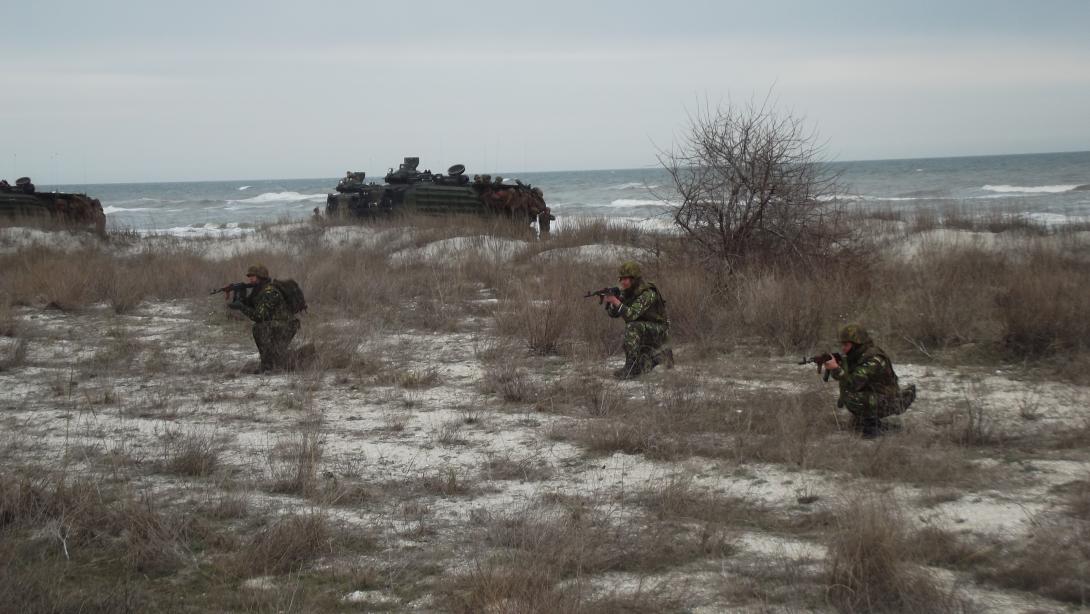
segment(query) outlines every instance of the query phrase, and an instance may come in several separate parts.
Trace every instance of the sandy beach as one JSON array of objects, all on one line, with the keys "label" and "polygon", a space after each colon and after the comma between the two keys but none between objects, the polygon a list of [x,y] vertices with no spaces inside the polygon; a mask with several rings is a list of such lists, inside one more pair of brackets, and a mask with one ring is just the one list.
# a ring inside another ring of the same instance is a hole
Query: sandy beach
[{"label": "sandy beach", "polygon": [[[0,401],[5,523],[31,527],[18,544],[37,558],[14,563],[21,581],[70,604],[80,595],[107,610],[178,596],[196,608],[403,611],[817,611],[834,609],[827,600],[831,564],[845,564],[845,543],[860,538],[927,590],[904,598],[926,599],[943,611],[1067,611],[1085,588],[1090,387],[1064,374],[1005,361],[961,360],[961,349],[893,352],[900,377],[920,388],[919,400],[877,441],[860,440],[834,405],[836,389],[752,329],[699,334],[701,306],[685,307],[690,291],[672,271],[668,243],[624,229],[577,227],[548,243],[478,228],[292,224],[224,241],[130,236],[103,243],[83,235],[4,229],[0,243],[7,265]],[[636,257],[661,274],[667,299],[677,298],[677,367],[627,382],[614,381],[621,329],[581,293],[608,281],[617,261]],[[253,259],[302,282],[310,303],[297,344],[314,343],[315,363],[290,373],[247,375],[256,357],[248,326],[206,290],[238,276]],[[947,230],[916,233],[902,229],[888,249],[891,260],[914,260],[922,252],[1001,243],[1008,253],[1048,239]],[[34,294],[15,265],[52,265]],[[110,289],[77,295],[72,287],[111,278]],[[49,586],[60,560],[72,561],[64,585]]]}]

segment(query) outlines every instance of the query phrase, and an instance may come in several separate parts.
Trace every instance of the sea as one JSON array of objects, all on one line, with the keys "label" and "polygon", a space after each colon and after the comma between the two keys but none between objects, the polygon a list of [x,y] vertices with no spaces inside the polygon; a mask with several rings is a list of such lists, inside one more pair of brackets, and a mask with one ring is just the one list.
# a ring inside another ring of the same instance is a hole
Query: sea
[{"label": "sea", "polygon": [[[839,201],[851,207],[909,210],[927,208],[984,214],[999,212],[1051,225],[1090,219],[1090,152],[831,162],[828,169],[841,174]],[[38,189],[88,193],[102,202],[109,229],[184,236],[240,235],[265,224],[310,218],[315,207],[324,212],[327,195],[334,190],[338,177],[319,178],[68,185],[38,185]],[[558,217],[589,216],[667,224],[677,200],[668,174],[660,167],[634,169],[491,173],[541,188],[550,207]]]}]

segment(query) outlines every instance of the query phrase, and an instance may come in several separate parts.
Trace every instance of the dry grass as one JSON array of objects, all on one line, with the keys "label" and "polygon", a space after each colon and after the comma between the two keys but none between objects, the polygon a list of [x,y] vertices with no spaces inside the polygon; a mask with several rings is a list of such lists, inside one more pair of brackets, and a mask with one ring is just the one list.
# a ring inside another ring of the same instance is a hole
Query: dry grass
[{"label": "dry grass", "polygon": [[175,475],[192,476],[208,476],[216,470],[219,464],[219,458],[223,443],[214,429],[197,427],[189,430],[167,429],[160,438],[164,446],[164,458],[162,462],[162,470]]},{"label": "dry grass", "polygon": [[321,419],[303,421],[291,436],[280,442],[269,452],[269,463],[272,475],[269,487],[271,492],[284,494],[313,495],[318,489],[317,473],[324,451],[324,442],[321,431]]},{"label": "dry grass", "polygon": [[337,545],[336,534],[326,514],[316,510],[308,513],[288,515],[279,519],[252,537],[238,552],[232,567],[242,576],[267,575],[277,575],[300,571],[307,565],[321,557],[333,554]]},{"label": "dry grass", "polygon": [[[610,603],[624,603],[630,596],[612,595],[599,602],[592,599],[587,581],[591,576],[611,571],[647,573],[705,557],[722,558],[732,555],[733,546],[720,532],[706,530],[687,530],[673,525],[658,523],[642,526],[629,523],[617,524],[590,508],[571,510],[539,509],[483,518],[484,543],[490,548],[474,558],[470,570],[456,575],[437,590],[446,609],[458,612],[505,611],[549,612],[585,612],[592,602],[608,608]],[[670,595],[662,595],[661,605],[667,605]]]},{"label": "dry grass", "polygon": [[977,578],[1001,586],[1045,595],[1057,600],[1082,606],[1090,605],[1090,530],[1085,522],[1072,522],[1068,519],[1046,519],[1023,541],[1006,544],[998,548],[991,560],[975,569]]},{"label": "dry grass", "polygon": [[[399,595],[404,601],[366,607],[466,611],[577,612],[666,611],[713,608],[959,611],[967,606],[923,565],[1085,606],[1087,554],[1082,547],[1090,502],[1084,480],[1050,495],[1064,513],[1037,520],[1028,538],[994,542],[933,529],[912,531],[882,497],[835,511],[825,490],[787,489],[786,503],[704,489],[707,480],[759,484],[767,463],[799,485],[811,475],[897,491],[910,484],[926,489],[906,510],[976,498],[978,487],[1004,489],[1010,471],[990,461],[1010,451],[1029,455],[1015,431],[1052,426],[1051,396],[1027,397],[1010,422],[997,414],[995,391],[971,387],[960,405],[934,395],[898,431],[873,442],[860,442],[834,407],[832,386],[794,387],[768,354],[826,349],[840,320],[863,319],[891,354],[944,362],[964,355],[986,365],[1008,360],[1078,379],[1088,363],[1087,326],[1077,318],[1088,284],[1082,250],[1056,248],[1068,239],[998,221],[988,228],[1040,243],[1022,251],[924,245],[911,260],[875,251],[873,266],[846,272],[835,263],[814,273],[753,265],[726,277],[672,240],[597,224],[575,225],[552,241],[517,247],[509,262],[473,255],[441,263],[389,255],[447,237],[517,238],[519,232],[485,224],[426,224],[417,231],[380,223],[354,247],[336,247],[314,229],[275,238],[291,248],[212,261],[184,243],[147,257],[120,256],[100,247],[64,255],[44,248],[0,256],[0,369],[23,396],[4,410],[66,413],[64,430],[5,419],[4,430],[39,433],[23,442],[5,434],[4,460],[23,462],[63,436],[66,448],[59,461],[87,475],[10,472],[0,478],[0,603],[14,611],[170,611],[179,603],[221,611],[324,611],[354,607],[338,600],[355,589]],[[224,319],[217,297],[191,329],[209,328],[227,356],[161,343],[137,322],[161,300],[196,296],[239,275],[255,259],[302,283],[311,306],[300,338],[318,348],[315,366],[285,377],[258,380],[226,370],[252,347],[245,322]],[[656,256],[643,264],[668,299],[680,368],[621,385],[608,378],[606,359],[616,363],[622,326],[581,293],[614,280],[616,263],[544,265],[533,256],[546,249],[604,243],[651,246]],[[103,420],[125,419],[116,434],[157,421],[213,416],[248,434],[273,433],[266,461],[249,459],[242,444],[225,456],[226,438],[194,427],[169,429],[153,454],[162,475],[149,476],[141,448],[111,439]],[[829,544],[829,563],[754,555],[737,558],[729,533],[738,530]],[[643,456],[619,461],[678,473],[648,488],[568,480],[617,452]],[[484,340],[467,352],[480,362],[482,378],[437,364],[449,358],[422,354],[417,338],[437,331],[466,333]],[[366,469],[337,467],[344,453],[333,433],[423,450],[403,468],[399,457],[367,449]],[[1090,430],[1066,422],[1050,436],[1048,452],[1064,463],[1081,460]],[[71,322],[94,322],[69,364],[44,357],[70,337]],[[502,398],[504,412],[485,416],[448,391]],[[557,490],[528,509],[498,514],[504,503],[535,488]],[[375,518],[388,541],[379,550],[369,529],[341,527],[333,518]],[[722,569],[721,588],[670,584],[680,577]],[[244,577],[277,574],[268,590],[239,589]],[[199,374],[207,383],[183,391],[178,374]],[[448,512],[463,505],[473,508],[469,527]],[[545,436],[576,443],[588,456],[543,440]],[[155,496],[129,485],[155,480]],[[365,410],[342,412],[341,395]],[[469,239],[471,248],[487,248],[487,239]],[[418,412],[445,412],[436,422]]]},{"label": "dry grass", "polygon": [[828,594],[831,604],[843,612],[908,612],[931,611],[953,612],[962,611],[966,607],[956,596],[945,591],[926,570],[913,565],[913,545],[904,530],[904,521],[897,516],[898,503],[887,497],[866,497],[849,502],[840,518],[841,522],[830,538],[826,563]]}]

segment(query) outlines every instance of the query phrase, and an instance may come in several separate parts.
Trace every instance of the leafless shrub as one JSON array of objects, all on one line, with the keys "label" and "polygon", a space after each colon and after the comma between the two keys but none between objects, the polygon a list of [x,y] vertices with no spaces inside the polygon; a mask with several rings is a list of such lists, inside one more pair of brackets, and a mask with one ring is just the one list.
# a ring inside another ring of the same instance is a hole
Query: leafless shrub
[{"label": "leafless shrub", "polygon": [[597,377],[576,375],[564,380],[559,387],[562,395],[584,412],[590,416],[604,418],[613,416],[621,410],[625,400],[623,394],[618,388],[615,382],[603,380]]},{"label": "leafless shrub", "polygon": [[217,498],[207,507],[203,509],[204,514],[210,519],[219,520],[232,520],[244,518],[248,516],[250,509],[249,499],[243,493],[226,493]]},{"label": "leafless shrub", "polygon": [[1025,540],[1004,545],[987,565],[983,565],[975,571],[978,578],[1006,587],[1038,593],[1058,600],[1083,606],[1090,605],[1090,533],[1085,522],[1072,522],[1068,519],[1040,519],[1040,523]]},{"label": "leafless shrub", "polygon": [[18,334],[18,321],[14,307],[6,297],[0,296],[0,336],[10,338],[15,338]]},{"label": "leafless shrub", "polygon": [[1009,281],[997,301],[998,316],[1002,327],[1001,339],[1006,352],[1015,357],[1039,357],[1057,353],[1071,353],[1090,348],[1090,326],[1082,308],[1090,299],[1090,277],[1084,263],[1042,251],[1031,255],[1028,263],[1008,276]]},{"label": "leafless shrub", "polygon": [[838,609],[845,612],[902,611],[958,611],[962,608],[958,599],[942,590],[927,572],[912,565],[912,545],[904,531],[902,520],[896,516],[897,503],[889,498],[865,497],[851,502],[846,508],[851,511],[841,515],[842,522],[830,537],[826,565],[829,601]]},{"label": "leafless shrub", "polygon": [[309,495],[317,490],[317,471],[322,459],[324,448],[324,440],[321,434],[321,420],[311,420],[303,423],[298,430],[289,439],[282,441],[271,451],[269,460],[272,471],[271,491],[279,493]]},{"label": "leafless shrub", "polygon": [[512,362],[503,361],[486,366],[481,387],[484,392],[497,394],[504,400],[510,402],[522,402],[537,397],[539,393],[538,387],[534,383],[525,369]]},{"label": "leafless shrub", "polygon": [[974,383],[967,388],[965,395],[951,415],[947,429],[948,435],[951,441],[959,445],[972,446],[991,445],[999,443],[1003,440],[1003,436],[996,428],[996,424],[988,404],[985,398],[987,392],[981,383]]},{"label": "leafless shrub", "polygon": [[704,492],[694,484],[691,475],[673,476],[634,495],[635,500],[660,520],[696,520],[734,527],[757,525],[761,516],[770,513],[762,505],[737,497],[714,492]]},{"label": "leafless shrub", "polygon": [[909,534],[912,558],[929,565],[953,569],[966,570],[991,560],[995,553],[993,548],[975,543],[952,532],[928,525]]},{"label": "leafless shrub", "polygon": [[466,445],[470,442],[461,434],[461,423],[457,422],[451,422],[441,426],[435,436],[435,440],[439,445],[448,446]]},{"label": "leafless shrub", "polygon": [[316,510],[306,513],[289,515],[282,517],[257,534],[242,547],[235,558],[234,564],[241,575],[271,574],[276,575],[300,571],[307,565],[325,555],[334,554],[336,533],[332,527],[326,514]]},{"label": "leafless shrub", "polygon": [[836,302],[840,301],[835,283],[830,282],[825,276],[817,277],[810,275],[801,276],[790,273],[779,273],[768,271],[746,276],[741,279],[737,292],[742,314],[747,327],[786,352],[809,348],[819,344],[828,320],[827,314],[834,311]]},{"label": "leafless shrub", "polygon": [[439,384],[441,378],[438,369],[433,364],[421,369],[389,369],[380,373],[376,379],[378,383],[388,385],[396,385],[406,389],[424,389],[433,387]]},{"label": "leafless shrub", "polygon": [[491,480],[517,480],[523,482],[532,482],[548,480],[553,476],[554,470],[542,459],[531,456],[516,458],[509,454],[494,454],[489,456],[483,464],[482,471],[482,476]]},{"label": "leafless shrub", "polygon": [[0,350],[0,371],[6,371],[23,366],[26,362],[28,351],[28,343],[26,339],[19,338],[5,344],[3,350]]},{"label": "leafless shrub", "polygon": [[984,248],[972,246],[961,247],[939,243],[925,245],[910,263],[888,263],[876,276],[876,284],[872,291],[878,296],[887,298],[880,303],[883,314],[890,322],[890,328],[918,348],[939,349],[996,337],[998,325],[994,317],[995,283],[1008,275],[1002,258]]},{"label": "leafless shrub", "polygon": [[168,428],[160,437],[164,447],[163,470],[169,473],[186,476],[206,476],[212,474],[219,465],[219,457],[222,446],[214,429],[196,427],[188,430],[177,430]]},{"label": "leafless shrub", "polygon": [[101,285],[99,290],[116,314],[125,314],[130,312],[144,299],[148,284],[142,278],[149,273],[139,269],[130,263],[122,262],[116,262],[100,271],[98,281]]},{"label": "leafless shrub", "polygon": [[460,496],[470,494],[473,490],[472,484],[456,467],[443,467],[434,472],[422,475],[418,482],[423,491],[430,494],[445,496]]},{"label": "leafless shrub", "polygon": [[1090,480],[1080,480],[1072,483],[1068,485],[1067,500],[1067,508],[1070,515],[1075,518],[1083,522],[1090,522]]},{"label": "leafless shrub", "polygon": [[806,129],[802,119],[777,111],[769,100],[744,106],[704,107],[691,116],[681,143],[674,150],[660,152],[659,161],[670,177],[681,202],[674,212],[674,222],[713,259],[732,272],[747,262],[790,262],[814,265],[833,254],[848,238],[845,228],[836,222],[841,212],[829,201],[838,194],[838,177],[822,163],[822,152],[814,134]]}]

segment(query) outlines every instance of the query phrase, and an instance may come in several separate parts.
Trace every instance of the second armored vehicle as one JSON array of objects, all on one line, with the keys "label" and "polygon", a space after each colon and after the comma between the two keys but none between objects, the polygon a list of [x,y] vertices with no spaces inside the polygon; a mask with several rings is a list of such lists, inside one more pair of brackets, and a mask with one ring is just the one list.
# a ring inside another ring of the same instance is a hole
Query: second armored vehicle
[{"label": "second armored vehicle", "polygon": [[459,163],[450,167],[446,175],[418,170],[419,157],[406,157],[397,170],[391,169],[384,178],[384,184],[365,183],[365,173],[349,171],[336,187],[336,193],[327,195],[326,214],[332,216],[374,217],[400,211],[414,211],[422,213],[442,215],[456,213],[505,216],[515,220],[524,219],[530,224],[537,223],[542,234],[547,234],[554,217],[545,202],[541,190],[519,181],[508,183],[501,177],[478,175],[471,180],[465,173],[465,167]]},{"label": "second armored vehicle", "polygon": [[65,226],[91,229],[100,234],[105,233],[105,215],[100,201],[84,194],[57,192],[38,192],[29,177],[21,177],[16,181],[16,185],[12,186],[5,180],[0,180],[0,223],[24,225]]}]

